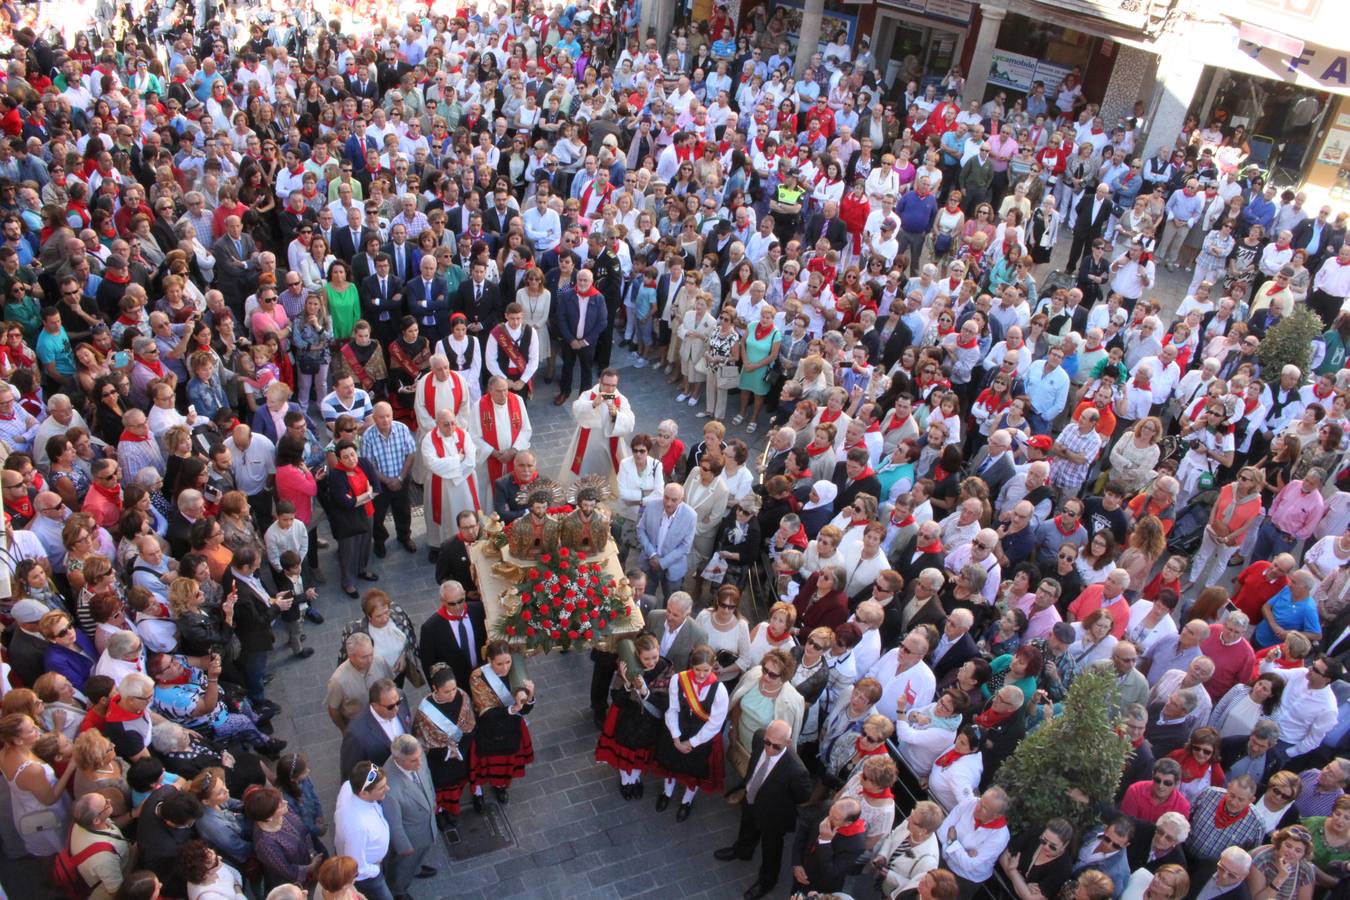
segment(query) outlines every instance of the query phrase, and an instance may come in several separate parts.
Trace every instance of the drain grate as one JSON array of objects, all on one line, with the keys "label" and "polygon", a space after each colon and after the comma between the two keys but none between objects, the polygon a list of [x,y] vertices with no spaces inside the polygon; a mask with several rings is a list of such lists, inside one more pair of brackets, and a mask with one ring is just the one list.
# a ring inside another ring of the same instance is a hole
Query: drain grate
[{"label": "drain grate", "polygon": [[485,814],[477,815],[465,804],[465,814],[460,815],[457,826],[444,832],[443,837],[448,855],[455,860],[464,860],[484,855],[516,845],[514,833],[504,810],[500,805],[487,799]]}]

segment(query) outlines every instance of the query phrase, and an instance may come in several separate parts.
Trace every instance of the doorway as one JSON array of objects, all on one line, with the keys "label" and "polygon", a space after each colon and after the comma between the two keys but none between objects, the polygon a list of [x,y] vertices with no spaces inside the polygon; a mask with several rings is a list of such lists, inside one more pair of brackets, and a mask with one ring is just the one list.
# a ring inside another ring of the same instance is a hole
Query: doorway
[{"label": "doorway", "polygon": [[923,82],[928,79],[938,82],[959,59],[966,32],[953,28],[913,19],[879,8],[876,15],[872,39],[872,45],[876,59],[886,61],[884,72],[886,83],[892,93],[903,92],[907,80],[914,79]]}]

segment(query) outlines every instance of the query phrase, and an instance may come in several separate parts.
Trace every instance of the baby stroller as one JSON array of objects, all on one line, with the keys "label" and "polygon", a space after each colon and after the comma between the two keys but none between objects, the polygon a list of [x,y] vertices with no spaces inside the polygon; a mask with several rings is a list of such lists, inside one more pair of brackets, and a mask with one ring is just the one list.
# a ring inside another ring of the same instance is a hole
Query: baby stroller
[{"label": "baby stroller", "polygon": [[1176,518],[1169,536],[1167,548],[1169,554],[1191,556],[1198,551],[1213,506],[1217,499],[1220,485],[1216,484],[1193,495]]}]

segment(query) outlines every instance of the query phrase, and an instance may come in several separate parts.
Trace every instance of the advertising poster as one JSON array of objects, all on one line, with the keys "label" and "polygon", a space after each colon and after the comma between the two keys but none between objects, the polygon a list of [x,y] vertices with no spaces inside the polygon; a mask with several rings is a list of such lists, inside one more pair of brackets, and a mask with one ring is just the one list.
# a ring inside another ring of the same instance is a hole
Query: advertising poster
[{"label": "advertising poster", "polygon": [[995,49],[993,53],[988,80],[989,84],[1024,92],[1029,91],[1035,78],[1038,62],[1034,57]]}]

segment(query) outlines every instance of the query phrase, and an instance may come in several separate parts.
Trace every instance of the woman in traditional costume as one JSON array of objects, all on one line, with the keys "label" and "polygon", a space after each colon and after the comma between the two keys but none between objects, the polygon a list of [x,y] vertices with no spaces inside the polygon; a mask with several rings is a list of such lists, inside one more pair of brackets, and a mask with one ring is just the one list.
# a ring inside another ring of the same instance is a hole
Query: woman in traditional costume
[{"label": "woman in traditional costume", "polygon": [[716,653],[709,645],[701,644],[693,648],[689,657],[690,668],[682,672],[669,684],[669,704],[664,717],[665,727],[659,735],[653,769],[665,778],[663,792],[656,802],[657,812],[663,811],[669,806],[677,782],[685,788],[676,817],[679,822],[688,819],[697,791],[720,792],[723,786],[724,752],[721,732],[728,710],[728,693],[715,674]]},{"label": "woman in traditional costume", "polygon": [[643,796],[642,773],[652,762],[669,702],[669,693],[673,664],[660,656],[658,640],[653,635],[643,634],[633,644],[641,672],[632,672],[622,659],[611,688],[612,701],[595,749],[595,760],[618,769],[620,776],[620,794],[626,801]]},{"label": "woman in traditional costume", "polygon": [[532,681],[522,678],[513,690],[510,679],[514,662],[509,644],[501,640],[492,640],[485,645],[480,658],[487,661],[470,675],[470,695],[477,720],[469,769],[469,779],[474,788],[473,804],[475,811],[481,814],[485,808],[482,793],[483,783],[492,785],[497,801],[504,805],[508,802],[508,788],[512,780],[522,777],[526,766],[534,760],[532,741],[525,717],[534,707],[534,686]]},{"label": "woman in traditional costume", "polygon": [[437,821],[442,830],[453,827],[460,810],[461,795],[469,774],[468,753],[476,723],[473,706],[466,692],[459,690],[453,670],[445,663],[434,663],[430,670],[429,693],[418,706],[413,723],[414,734],[423,745],[435,792]]}]

